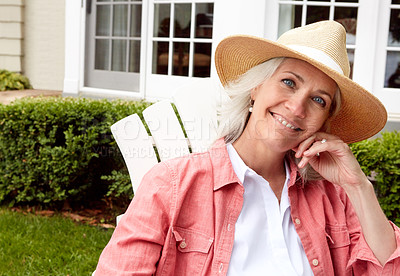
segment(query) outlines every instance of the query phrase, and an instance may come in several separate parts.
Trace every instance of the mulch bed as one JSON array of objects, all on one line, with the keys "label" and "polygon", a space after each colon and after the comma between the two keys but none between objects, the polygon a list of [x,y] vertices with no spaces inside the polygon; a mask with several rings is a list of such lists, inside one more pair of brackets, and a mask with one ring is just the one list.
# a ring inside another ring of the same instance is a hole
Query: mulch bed
[{"label": "mulch bed", "polygon": [[72,220],[77,223],[83,223],[95,226],[106,228],[115,228],[116,216],[125,212],[125,209],[115,207],[111,209],[104,204],[99,204],[94,208],[82,208],[77,210],[73,210],[68,208],[64,208],[63,210],[58,210],[44,209],[41,207],[32,207],[28,206],[20,207],[12,207],[11,210],[17,212],[25,214],[31,214],[49,217],[59,214],[62,216]]}]

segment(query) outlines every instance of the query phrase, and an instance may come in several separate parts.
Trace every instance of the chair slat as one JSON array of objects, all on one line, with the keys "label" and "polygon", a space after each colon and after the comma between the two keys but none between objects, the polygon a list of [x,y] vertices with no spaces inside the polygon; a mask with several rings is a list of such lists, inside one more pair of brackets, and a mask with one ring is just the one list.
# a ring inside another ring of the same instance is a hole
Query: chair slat
[{"label": "chair slat", "polygon": [[216,137],[217,122],[216,101],[217,94],[216,89],[211,82],[206,82],[197,82],[196,85],[191,84],[190,86],[183,86],[174,94],[173,99],[178,111],[185,129],[189,142],[191,146],[192,152],[199,152],[206,151]]},{"label": "chair slat", "polygon": [[148,134],[141,120],[137,114],[133,114],[120,120],[111,126],[111,131],[119,147],[127,167],[132,183],[133,191],[136,191],[145,173],[158,162],[153,146],[152,139]]},{"label": "chair slat", "polygon": [[161,161],[189,154],[189,150],[187,140],[182,130],[182,128],[172,107],[170,102],[166,101],[160,101],[150,106],[143,111],[143,115],[152,135],[161,160]]}]

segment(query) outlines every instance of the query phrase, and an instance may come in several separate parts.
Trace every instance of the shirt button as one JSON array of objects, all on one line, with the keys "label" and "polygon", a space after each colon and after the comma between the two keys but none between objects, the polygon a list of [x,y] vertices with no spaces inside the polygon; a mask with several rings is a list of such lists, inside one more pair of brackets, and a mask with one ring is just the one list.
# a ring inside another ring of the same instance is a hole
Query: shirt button
[{"label": "shirt button", "polygon": [[299,218],[296,218],[295,221],[295,223],[299,225],[300,223],[301,225],[301,222]]},{"label": "shirt button", "polygon": [[219,267],[219,273],[222,273],[223,268],[223,264],[221,263]]},{"label": "shirt button", "polygon": [[319,262],[317,259],[313,259],[312,262],[313,265],[316,266],[320,263]]},{"label": "shirt button", "polygon": [[187,246],[186,242],[184,240],[180,243],[179,247],[180,245],[180,248],[185,249]]},{"label": "shirt button", "polygon": [[228,224],[227,229],[230,233],[231,230],[231,224]]}]

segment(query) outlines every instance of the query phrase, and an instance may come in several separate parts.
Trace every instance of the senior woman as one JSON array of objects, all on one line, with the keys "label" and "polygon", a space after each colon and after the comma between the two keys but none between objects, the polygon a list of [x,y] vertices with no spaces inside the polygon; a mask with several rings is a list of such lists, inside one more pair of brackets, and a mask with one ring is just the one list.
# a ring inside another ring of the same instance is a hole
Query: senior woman
[{"label": "senior woman", "polygon": [[232,36],[222,41],[216,50],[215,59],[218,74],[230,97],[222,116],[220,127],[221,138],[215,142],[208,152],[190,155],[158,164],[145,176],[131,204],[100,257],[96,275],[342,275],[400,275],[400,230],[387,220],[379,205],[372,185],[361,169],[346,143],[358,141],[371,137],[382,129],[386,121],[386,111],[380,102],[367,91],[348,78],[350,69],[345,46],[345,29],[335,21],[323,21],[288,31],[275,42],[250,36]]}]

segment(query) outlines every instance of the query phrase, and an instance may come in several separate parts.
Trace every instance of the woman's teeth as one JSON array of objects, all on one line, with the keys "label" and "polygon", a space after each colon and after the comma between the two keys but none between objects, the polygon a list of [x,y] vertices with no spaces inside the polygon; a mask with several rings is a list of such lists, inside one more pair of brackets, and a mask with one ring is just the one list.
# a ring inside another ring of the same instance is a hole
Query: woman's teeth
[{"label": "woman's teeth", "polygon": [[282,122],[280,123],[288,128],[293,129],[291,130],[296,130],[297,128],[293,126],[289,123],[283,119],[279,117],[277,118],[279,122]]}]

